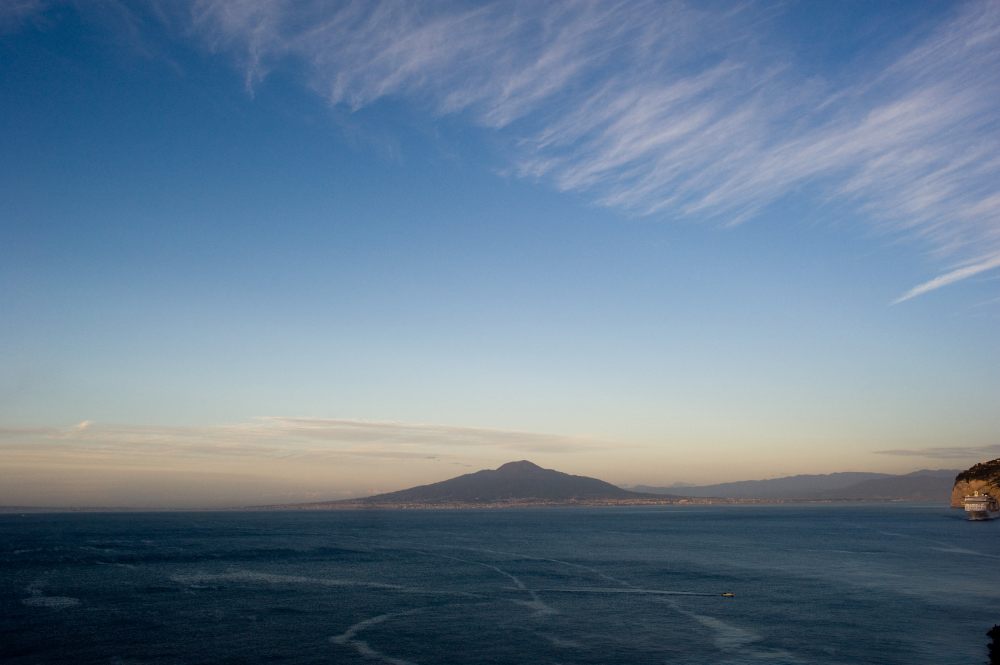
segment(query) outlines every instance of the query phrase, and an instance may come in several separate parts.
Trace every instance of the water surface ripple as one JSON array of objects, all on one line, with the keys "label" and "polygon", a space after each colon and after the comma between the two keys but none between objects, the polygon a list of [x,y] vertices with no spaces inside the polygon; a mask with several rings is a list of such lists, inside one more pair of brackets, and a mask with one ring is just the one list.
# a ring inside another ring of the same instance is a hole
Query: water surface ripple
[{"label": "water surface ripple", "polygon": [[796,664],[803,663],[972,664],[986,661],[986,631],[1000,620],[1000,522],[969,523],[962,513],[937,504],[890,503],[436,511],[0,514],[0,660],[11,663],[266,663],[559,663]]}]

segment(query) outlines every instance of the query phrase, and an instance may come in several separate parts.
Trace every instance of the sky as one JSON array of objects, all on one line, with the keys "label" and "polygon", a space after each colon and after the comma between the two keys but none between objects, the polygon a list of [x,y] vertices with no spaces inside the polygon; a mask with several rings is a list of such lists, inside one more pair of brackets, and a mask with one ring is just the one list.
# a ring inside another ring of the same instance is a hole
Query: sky
[{"label": "sky", "polygon": [[0,505],[209,507],[329,500],[400,489],[518,460],[622,484],[699,484],[851,470],[905,473],[924,468],[962,468],[1000,455],[1000,9],[996,2],[618,1],[319,2],[315,0],[145,0],[82,2],[7,0],[0,13]]}]

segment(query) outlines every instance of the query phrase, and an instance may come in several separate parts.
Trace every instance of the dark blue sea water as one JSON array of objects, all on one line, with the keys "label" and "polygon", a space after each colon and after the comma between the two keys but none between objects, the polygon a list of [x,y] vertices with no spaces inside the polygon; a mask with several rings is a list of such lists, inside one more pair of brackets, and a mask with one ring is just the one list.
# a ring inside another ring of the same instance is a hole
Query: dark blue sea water
[{"label": "dark blue sea water", "polygon": [[1,660],[12,663],[99,663],[121,665],[148,663],[683,663],[823,663],[976,664],[986,662],[986,631],[1000,620],[1000,521],[969,523],[961,512],[938,505],[896,503],[502,510],[0,515]]}]

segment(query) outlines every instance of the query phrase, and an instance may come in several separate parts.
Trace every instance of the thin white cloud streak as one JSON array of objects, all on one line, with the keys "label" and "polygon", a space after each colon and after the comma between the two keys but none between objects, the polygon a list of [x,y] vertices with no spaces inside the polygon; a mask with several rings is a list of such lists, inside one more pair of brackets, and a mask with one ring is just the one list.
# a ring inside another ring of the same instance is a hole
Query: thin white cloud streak
[{"label": "thin white cloud streak", "polygon": [[988,260],[958,269],[936,278],[913,288],[894,302],[896,304],[930,291],[967,278],[1000,266],[1000,253]]},{"label": "thin white cloud streak", "polygon": [[255,422],[228,426],[188,427],[105,425],[87,422],[68,428],[0,428],[0,449],[34,454],[81,455],[119,460],[135,457],[220,457],[254,459],[332,459],[348,457],[399,459],[461,456],[491,450],[496,453],[569,453],[610,447],[610,443],[588,438],[515,431],[442,425],[336,419],[266,417]]},{"label": "thin white cloud streak", "polygon": [[500,449],[541,452],[572,452],[606,446],[608,444],[587,438],[517,431],[429,424],[414,424],[390,422],[330,419],[268,417],[261,420],[280,426],[281,431],[288,432],[304,439],[374,443],[389,445],[418,445],[491,447]]},{"label": "thin white cloud streak", "polygon": [[[479,124],[499,130],[512,141],[516,173],[550,182],[559,190],[585,192],[599,203],[638,213],[725,220],[737,224],[802,186],[816,186],[821,205],[847,204],[869,216],[881,230],[921,237],[942,256],[979,257],[1000,252],[1000,4],[976,1],[957,8],[952,18],[892,64],[840,89],[801,72],[793,54],[768,52],[755,46],[759,35],[775,28],[766,24],[767,7],[749,2],[711,11],[682,2],[567,0],[545,3],[347,2],[330,9],[325,3],[276,0],[198,0],[192,24],[214,49],[239,53],[251,87],[289,58],[306,65],[311,85],[332,103],[357,109],[388,96],[419,99],[437,113],[466,113]],[[965,267],[912,290],[898,302],[976,273]]]},{"label": "thin white cloud streak", "polygon": [[922,457],[934,459],[987,459],[1000,456],[1000,443],[995,445],[958,447],[939,447],[915,449],[897,449],[876,451],[876,454],[896,456],[915,457]]}]

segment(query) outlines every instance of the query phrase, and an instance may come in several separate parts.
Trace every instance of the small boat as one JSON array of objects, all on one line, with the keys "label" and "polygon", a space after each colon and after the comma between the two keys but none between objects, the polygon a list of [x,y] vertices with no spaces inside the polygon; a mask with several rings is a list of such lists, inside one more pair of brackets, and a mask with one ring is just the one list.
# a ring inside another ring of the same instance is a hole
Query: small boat
[{"label": "small boat", "polygon": [[964,498],[964,508],[968,515],[970,520],[988,520],[1000,517],[1000,506],[997,499],[986,493],[982,493],[975,491],[973,495],[969,495]]},{"label": "small boat", "polygon": [[721,595],[724,597],[734,597],[734,593],[732,592],[726,592]]}]

